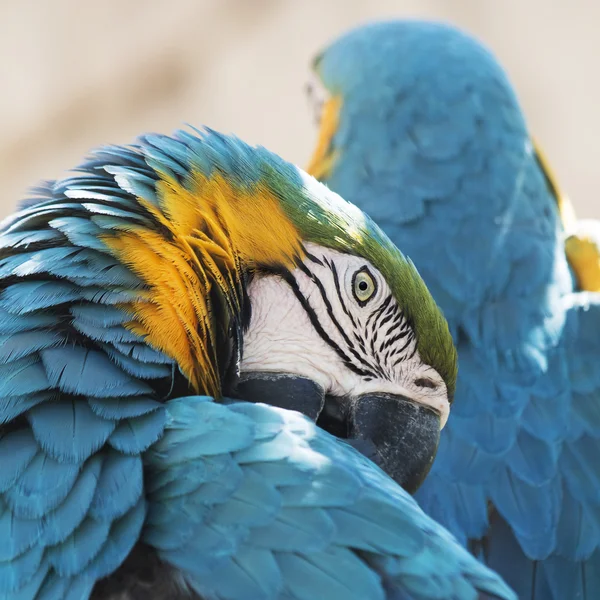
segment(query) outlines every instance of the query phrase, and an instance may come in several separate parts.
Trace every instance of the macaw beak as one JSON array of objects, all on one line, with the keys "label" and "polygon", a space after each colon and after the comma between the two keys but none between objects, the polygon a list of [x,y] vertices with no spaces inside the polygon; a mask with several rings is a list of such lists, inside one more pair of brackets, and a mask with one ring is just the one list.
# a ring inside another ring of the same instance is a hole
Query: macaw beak
[{"label": "macaw beak", "polygon": [[322,428],[351,445],[375,463],[407,491],[412,494],[417,490],[429,472],[437,451],[440,437],[440,415],[429,408],[403,396],[397,395],[371,393],[354,398],[326,396],[322,388],[310,379],[288,374],[258,373],[244,373],[239,380],[233,393],[234,397],[253,402],[261,402],[282,408],[301,412],[314,421]]},{"label": "macaw beak", "polygon": [[418,489],[429,472],[435,458],[440,438],[440,416],[428,407],[417,403],[403,396],[383,394],[369,394],[360,397],[353,403],[349,420],[349,428],[348,443],[354,446],[374,462],[408,492],[412,494]]}]

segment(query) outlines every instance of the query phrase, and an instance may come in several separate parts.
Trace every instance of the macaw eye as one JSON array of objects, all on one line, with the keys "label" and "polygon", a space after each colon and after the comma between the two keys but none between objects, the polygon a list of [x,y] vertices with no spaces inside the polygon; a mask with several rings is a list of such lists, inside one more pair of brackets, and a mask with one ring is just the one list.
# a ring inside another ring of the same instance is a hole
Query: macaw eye
[{"label": "macaw eye", "polygon": [[364,306],[375,294],[377,290],[377,285],[376,281],[366,267],[364,267],[354,274],[352,282],[353,294],[356,300],[360,306]]}]

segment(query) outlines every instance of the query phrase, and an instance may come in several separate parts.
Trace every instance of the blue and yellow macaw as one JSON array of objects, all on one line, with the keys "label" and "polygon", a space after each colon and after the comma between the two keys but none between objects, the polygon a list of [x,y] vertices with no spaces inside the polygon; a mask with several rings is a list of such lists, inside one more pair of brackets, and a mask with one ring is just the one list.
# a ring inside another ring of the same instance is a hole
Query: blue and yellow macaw
[{"label": "blue and yellow macaw", "polygon": [[460,369],[452,417],[443,431],[437,461],[416,497],[423,508],[508,581],[523,600],[600,599],[600,295],[599,261],[593,241],[581,231],[539,148],[534,144],[511,84],[492,54],[471,37],[447,25],[419,21],[397,21],[363,26],[334,41],[313,63],[319,84],[326,90],[319,139],[308,171],[368,213],[414,262],[448,320],[459,353]]},{"label": "blue and yellow macaw", "polygon": [[[415,269],[366,215],[296,168],[267,151],[217,133],[180,131],[173,137],[148,135],[131,147],[107,147],[96,152],[70,178],[46,184],[0,227],[0,597],[4,600],[95,600],[375,598],[474,598],[480,591],[507,600],[515,597],[498,577],[470,556],[444,529],[424,514],[410,495],[375,465],[376,461],[406,488],[416,487],[429,469],[454,392],[457,358],[447,324]],[[373,462],[350,446],[357,445]]]}]

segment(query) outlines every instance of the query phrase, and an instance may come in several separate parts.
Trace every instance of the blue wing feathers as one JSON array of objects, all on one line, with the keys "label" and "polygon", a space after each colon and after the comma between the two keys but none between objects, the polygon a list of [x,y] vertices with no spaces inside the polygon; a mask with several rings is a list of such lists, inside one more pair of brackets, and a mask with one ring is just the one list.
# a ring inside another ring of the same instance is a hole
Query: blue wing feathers
[{"label": "blue wing feathers", "polygon": [[101,448],[114,430],[116,423],[98,416],[93,412],[87,403],[79,400],[66,399],[40,404],[28,411],[28,417],[35,439],[47,455],[60,462],[67,462],[75,464],[80,464]]},{"label": "blue wing feathers", "polygon": [[46,546],[54,546],[63,542],[81,524],[87,513],[95,494],[102,465],[102,456],[94,456],[86,462],[72,488],[64,501],[54,510],[44,515],[43,540]]},{"label": "blue wing feathers", "polygon": [[0,335],[0,364],[5,364],[33,354],[40,350],[58,345],[64,342],[64,338],[59,332],[53,331],[26,331],[5,335]]},{"label": "blue wing feathers", "polygon": [[93,411],[99,416],[108,419],[123,419],[131,417],[135,417],[147,414],[160,408],[163,405],[149,396],[132,396],[134,397],[122,398],[116,397],[96,398],[92,397],[88,398],[88,403]]},{"label": "blue wing feathers", "polygon": [[10,313],[14,314],[23,315],[40,309],[49,308],[61,304],[79,299],[80,295],[79,291],[71,284],[67,282],[43,281],[39,282],[24,282],[11,285],[0,293],[0,307]]},{"label": "blue wing feathers", "polygon": [[28,466],[37,454],[38,448],[33,436],[29,430],[20,430],[5,434],[0,439],[0,455],[2,458],[2,469],[0,469],[0,492],[5,492],[10,488],[25,471]]},{"label": "blue wing feathers", "polygon": [[146,512],[146,504],[144,498],[140,497],[135,505],[125,514],[112,524],[109,535],[105,543],[92,561],[80,575],[97,580],[110,574],[121,565],[135,544],[139,540]]},{"label": "blue wing feathers", "polygon": [[48,457],[42,452],[38,452],[26,468],[16,484],[4,493],[4,500],[12,511],[17,517],[28,518],[42,517],[49,511],[54,509],[66,498],[78,475],[78,466],[66,463],[60,463]]},{"label": "blue wing feathers", "polygon": [[112,521],[123,516],[130,509],[138,503],[142,493],[143,483],[142,462],[139,456],[125,456],[113,451],[108,451],[104,459],[95,494],[90,505],[89,515],[95,519]]},{"label": "blue wing feathers", "polygon": [[[459,554],[439,577],[447,592],[450,578],[464,579],[472,592],[471,575],[484,589],[495,590],[501,598],[508,591],[420,510],[413,501],[353,449],[322,432],[301,415],[262,405],[230,404],[223,405],[208,403],[205,398],[191,398],[168,401],[169,419],[164,436],[147,452],[146,463],[153,466],[147,487],[150,506],[144,539],[158,548],[164,559],[181,569],[189,583],[200,592],[220,598],[243,598],[245,587],[256,585],[249,577],[259,577],[242,565],[254,565],[267,571],[259,597],[308,598],[327,593],[327,597],[372,597],[391,598],[407,585],[416,598],[435,598],[430,593],[416,594],[423,586],[421,579],[411,588],[410,579],[398,564],[411,558],[424,577],[432,577],[439,560],[449,561],[448,549]],[[243,432],[250,431],[245,443],[250,449],[258,439],[259,452],[251,453],[230,444],[230,449],[211,433],[229,429],[229,424]],[[393,555],[388,564],[367,560],[348,548],[361,548],[378,556]],[[351,491],[337,494],[335,508],[328,500],[329,476],[341,486]],[[198,474],[201,485],[182,484],[185,472]],[[289,487],[300,487],[313,487],[307,499],[300,493],[290,494]],[[217,469],[209,466],[188,472],[192,465],[216,461]],[[384,590],[381,581],[387,577],[390,590]],[[206,556],[201,560],[192,560],[192,556]]]},{"label": "blue wing feathers", "polygon": [[9,561],[0,562],[0,593],[7,593],[7,597],[11,597],[9,593],[17,591],[30,581],[36,574],[42,562],[43,556],[43,548],[40,546],[35,546],[16,558]]},{"label": "blue wing feathers", "polygon": [[68,538],[50,550],[48,560],[56,572],[61,577],[66,578],[80,574],[100,551],[108,539],[110,531],[110,523],[106,521],[97,521],[87,517]]},{"label": "blue wing feathers", "polygon": [[45,371],[37,356],[35,355],[25,357],[4,365],[0,365],[0,396],[9,397],[20,396],[46,390],[50,387]]},{"label": "blue wing feathers", "polygon": [[144,415],[122,419],[114,431],[108,439],[108,443],[115,449],[124,454],[131,455],[140,454],[148,449],[152,444],[158,440],[164,429],[166,416],[163,410],[156,410]]},{"label": "blue wing feathers", "polygon": [[7,507],[0,516],[0,536],[5,541],[0,551],[0,563],[12,560],[26,551],[30,549],[41,536],[41,523],[36,520],[15,518]]}]

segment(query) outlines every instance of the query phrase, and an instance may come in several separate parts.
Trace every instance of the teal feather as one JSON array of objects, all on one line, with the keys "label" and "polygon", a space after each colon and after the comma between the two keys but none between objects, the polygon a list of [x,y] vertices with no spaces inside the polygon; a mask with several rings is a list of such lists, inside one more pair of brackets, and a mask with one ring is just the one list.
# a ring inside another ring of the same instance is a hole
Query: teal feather
[{"label": "teal feather", "polygon": [[77,253],[79,249],[64,247],[57,248],[48,248],[33,252],[28,252],[12,256],[5,258],[0,261],[0,280],[8,278],[12,276],[25,277],[45,273],[50,273],[55,265],[63,263]]},{"label": "teal feather", "polygon": [[123,354],[129,356],[138,361],[146,363],[164,364],[173,365],[174,361],[166,355],[159,351],[143,343],[127,343],[113,342],[113,346]]},{"label": "teal feather", "polygon": [[[99,454],[88,459],[83,467],[81,472],[65,499],[57,508],[44,516],[43,541],[45,546],[55,546],[63,543],[84,520],[95,494],[102,466],[102,458]],[[110,526],[110,522],[105,522],[106,526]]]},{"label": "teal feather", "polygon": [[144,379],[163,379],[168,378],[172,372],[171,366],[164,364],[159,364],[145,363],[123,354],[112,347],[108,344],[100,344],[100,346],[111,360],[112,360],[125,372],[137,378]]},{"label": "teal feather", "polygon": [[251,525],[255,526],[268,525],[282,508],[280,495],[273,485],[252,471],[247,471],[240,485],[231,496],[228,503],[217,506],[211,514],[211,521],[219,525],[228,526],[240,525],[244,526]]},{"label": "teal feather", "polygon": [[28,417],[35,439],[48,456],[60,462],[66,462],[79,465],[103,446],[115,428],[116,422],[98,417],[91,409],[87,403],[76,400],[58,400],[53,402],[40,404],[28,411]]},{"label": "teal feather", "polygon": [[9,234],[0,235],[0,249],[21,248],[28,249],[28,246],[38,244],[58,241],[62,238],[59,233],[51,230],[43,230],[39,231],[26,231]]},{"label": "teal feather", "polygon": [[0,563],[10,561],[21,555],[28,550],[35,544],[42,534],[42,529],[43,525],[41,521],[30,519],[21,519],[13,516],[12,512],[6,507],[0,514],[0,539],[4,540],[0,549]]},{"label": "teal feather", "polygon": [[64,578],[79,574],[84,570],[99,553],[109,538],[110,532],[110,521],[98,521],[88,518],[83,520],[77,529],[65,540],[59,545],[50,550],[48,560],[58,575]]},{"label": "teal feather", "polygon": [[151,388],[126,374],[109,360],[103,352],[77,347],[64,347],[44,350],[40,353],[50,384],[54,387],[63,391],[83,395],[93,396],[98,395],[102,397],[107,395],[122,396],[153,393]]},{"label": "teal feather", "polygon": [[259,548],[271,549],[275,551],[316,553],[326,548],[332,543],[336,529],[331,517],[324,510],[315,508],[296,508],[282,507],[276,514],[272,522],[267,525],[257,527],[252,531],[251,544]]},{"label": "teal feather", "polygon": [[0,365],[0,398],[25,395],[30,394],[48,389],[50,385],[44,369],[37,356],[33,355],[22,358],[6,364]]},{"label": "teal feather", "polygon": [[91,397],[87,399],[89,405],[93,412],[104,419],[115,420],[141,416],[157,410],[162,406],[160,403],[148,396],[137,396],[124,398],[115,397],[97,398]]},{"label": "teal feather", "polygon": [[44,309],[76,300],[80,298],[80,292],[71,284],[67,282],[43,281],[39,282],[24,282],[11,285],[5,289],[0,294],[0,308],[12,314],[24,315],[43,308]]},{"label": "teal feather", "polygon": [[249,598],[264,599],[276,597],[277,592],[283,588],[283,576],[276,559],[271,552],[242,547],[236,555],[235,560],[229,559],[213,569],[209,569],[202,577],[191,581],[192,585],[198,593],[210,596],[213,590],[218,589],[220,598],[237,598],[241,589],[246,590]]},{"label": "teal feather", "polygon": [[4,364],[33,354],[40,350],[58,345],[64,343],[64,338],[59,332],[51,331],[26,331],[5,335],[0,335],[0,364]]},{"label": "teal feather", "polygon": [[108,439],[108,443],[115,449],[124,454],[133,455],[141,454],[160,438],[164,429],[166,418],[165,411],[161,408],[144,415],[122,419],[114,431]]},{"label": "teal feather", "polygon": [[[386,599],[377,574],[367,567],[350,549],[342,548],[337,548],[324,552],[308,555],[280,554],[275,556],[292,595],[299,600],[311,600],[311,589],[318,590],[324,597],[332,600],[369,599]],[[342,581],[339,576],[340,567],[347,575]],[[312,581],[310,587],[305,584],[308,580]]]},{"label": "teal feather", "polygon": [[121,326],[109,327],[99,326],[93,325],[88,322],[75,318],[72,323],[74,328],[81,333],[96,341],[104,342],[110,344],[133,342],[141,341],[139,336]]},{"label": "teal feather", "polygon": [[135,505],[125,514],[113,523],[107,540],[98,553],[81,573],[82,576],[92,578],[96,580],[107,576],[119,567],[123,562],[140,536],[146,513],[146,504],[144,499],[140,497]]},{"label": "teal feather", "polygon": [[113,305],[131,302],[140,297],[140,294],[134,290],[120,289],[117,288],[111,289],[93,286],[89,286],[81,290],[81,297],[88,301],[105,305]]},{"label": "teal feather", "polygon": [[42,562],[43,556],[43,548],[39,546],[35,546],[14,559],[0,563],[0,594],[17,591],[24,586],[34,577]]},{"label": "teal feather", "polygon": [[54,219],[49,222],[49,226],[54,228],[63,234],[71,244],[81,247],[95,250],[101,252],[108,252],[106,244],[98,236],[101,230],[98,226],[84,218],[80,217],[62,217]]},{"label": "teal feather", "polygon": [[44,592],[47,587],[46,585],[42,585],[46,576],[46,569],[39,569],[37,573],[32,577],[21,587],[15,591],[7,591],[0,589],[0,600],[30,600],[34,598],[41,600],[62,600],[62,596],[58,596],[52,593],[46,594]]},{"label": "teal feather", "polygon": [[[25,413],[31,408],[41,403],[52,399],[56,396],[55,392],[49,391],[25,394],[21,395],[0,397],[0,424],[6,423]],[[35,374],[41,374],[38,370]]]},{"label": "teal feather", "polygon": [[37,518],[42,517],[62,503],[69,493],[79,473],[79,466],[67,463],[60,463],[39,451],[26,468],[16,484],[4,493],[4,499],[15,516],[25,518]]},{"label": "teal feather", "polygon": [[112,451],[108,451],[105,456],[97,486],[88,514],[94,519],[112,521],[121,517],[128,511],[139,503],[143,488],[143,477],[141,460],[139,456],[128,456]]},{"label": "teal feather", "polygon": [[38,449],[32,434],[29,430],[20,430],[7,433],[0,438],[0,455],[2,458],[2,469],[0,469],[0,492],[5,492],[21,477],[37,453]]},{"label": "teal feather", "polygon": [[30,596],[26,596],[29,598],[34,597],[38,600],[64,600],[66,597],[70,582],[66,579],[60,578],[52,574],[47,576],[37,595],[33,594]]},{"label": "teal feather", "polygon": [[24,317],[11,314],[4,310],[0,310],[0,334],[6,335],[48,327],[55,324],[56,320],[54,316],[45,314],[31,314]]},{"label": "teal feather", "polygon": [[77,321],[91,325],[95,327],[113,327],[122,325],[132,318],[122,309],[115,307],[90,304],[79,304],[70,307],[70,312]]}]

